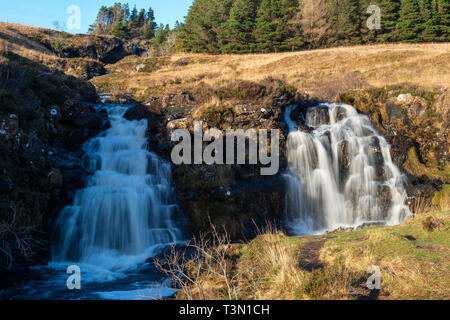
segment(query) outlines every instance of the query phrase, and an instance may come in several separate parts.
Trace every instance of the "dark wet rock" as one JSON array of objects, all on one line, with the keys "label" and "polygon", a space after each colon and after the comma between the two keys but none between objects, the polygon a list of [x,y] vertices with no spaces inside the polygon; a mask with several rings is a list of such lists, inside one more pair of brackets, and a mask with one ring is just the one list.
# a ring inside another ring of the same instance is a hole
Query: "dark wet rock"
[{"label": "dark wet rock", "polygon": [[159,116],[155,114],[146,106],[140,104],[135,106],[134,106],[129,109],[124,116],[128,121],[137,120],[141,120],[146,119],[148,122],[148,135],[159,133],[164,127],[166,120],[164,116]]},{"label": "dark wet rock", "polygon": [[3,139],[8,140],[14,138],[18,132],[19,128],[19,120],[17,115],[10,113],[12,114],[0,115],[0,137]]},{"label": "dark wet rock", "polygon": [[339,177],[341,189],[345,188],[345,182],[347,181],[349,174],[351,162],[350,155],[351,157],[348,141],[344,140],[345,141],[341,141],[338,145],[338,150],[339,172]]},{"label": "dark wet rock", "polygon": [[87,129],[76,129],[72,130],[67,134],[66,138],[66,142],[67,146],[76,146],[80,145],[85,142],[88,138],[92,136],[92,134],[90,130],[86,128]]},{"label": "dark wet rock", "polygon": [[386,176],[385,177],[386,174],[384,166],[384,158],[381,149],[379,138],[375,136],[374,136],[370,138],[370,142],[369,145],[365,151],[369,158],[370,162],[374,169],[375,170],[374,175],[374,179],[377,181],[381,181],[385,180]]},{"label": "dark wet rock", "polygon": [[73,120],[73,124],[77,127],[81,128],[85,128],[93,130],[100,129],[100,128],[102,124],[102,120],[96,112],[92,110],[87,111],[83,114],[81,114]]},{"label": "dark wet rock", "polygon": [[124,116],[125,118],[126,119],[130,121],[135,120],[149,119],[150,118],[155,117],[155,114],[147,107],[143,105],[140,104],[135,106],[128,109]]},{"label": "dark wet rock", "polygon": [[292,110],[292,111],[290,116],[292,121],[293,121],[299,124],[304,124],[306,115],[306,108],[302,107],[303,106],[299,106]]},{"label": "dark wet rock", "polygon": [[327,143],[325,145],[329,146],[327,147],[331,146],[331,132],[327,130],[321,137],[321,141],[322,140]]},{"label": "dark wet rock", "polygon": [[386,136],[387,141],[391,144],[391,156],[393,163],[401,169],[408,158],[408,152],[410,149],[415,147],[415,143],[414,139],[405,135],[396,134],[396,135],[392,133]]},{"label": "dark wet rock", "polygon": [[25,147],[24,155],[23,155],[27,162],[29,163],[31,162],[40,160],[45,158],[46,156],[46,147],[38,137],[36,133],[31,133],[29,137],[28,141]]},{"label": "dark wet rock", "polygon": [[78,35],[76,36],[81,38],[79,42],[69,41],[60,41],[59,56],[66,58],[76,58],[80,57],[98,60],[106,64],[113,64],[125,57],[128,53],[125,49],[121,40],[114,37],[96,36],[96,37],[89,36]]},{"label": "dark wet rock", "polygon": [[330,122],[329,108],[327,107],[323,107],[319,105],[318,107],[314,107],[308,110],[307,117],[307,124],[311,126],[319,126],[329,124]]},{"label": "dark wet rock", "polygon": [[63,177],[60,170],[55,168],[51,168],[47,175],[48,181],[49,182],[48,187],[52,189],[57,188],[61,188],[63,184]]},{"label": "dark wet rock", "polygon": [[345,108],[341,107],[342,106],[338,106],[334,109],[336,120],[338,122],[343,120],[347,117]]},{"label": "dark wet rock", "polygon": [[376,202],[378,207],[381,211],[387,215],[389,213],[392,203],[392,196],[390,187],[386,185],[379,185],[377,186],[376,195]]},{"label": "dark wet rock", "polygon": [[104,64],[98,61],[92,59],[74,58],[72,59],[65,59],[61,61],[62,66],[60,67],[68,74],[73,75],[80,79],[85,80],[89,80],[95,77],[101,76],[106,74],[106,70]]},{"label": "dark wet rock", "polygon": [[300,101],[300,105],[305,111],[305,113],[308,108],[317,107],[322,102],[316,99],[305,99],[307,100],[302,100]]},{"label": "dark wet rock", "polygon": [[102,126],[102,119],[96,111],[89,105],[78,100],[73,99],[71,100],[67,100],[63,105],[61,109],[62,111],[62,120],[79,128],[86,128],[92,130],[99,130]]},{"label": "dark wet rock", "polygon": [[391,101],[387,102],[385,107],[386,109],[386,111],[391,123],[393,123],[397,120],[403,120],[404,118],[403,112],[401,107],[395,103]]},{"label": "dark wet rock", "polygon": [[264,222],[282,218],[284,211],[285,182],[281,175],[264,177],[260,175],[259,169],[251,166],[209,166],[205,165],[195,166],[175,166],[172,173],[178,190],[183,212],[188,213],[191,230],[197,234],[208,231],[210,227],[210,221],[220,228],[225,228],[233,239],[240,239],[255,236],[255,227],[249,228],[254,222],[258,225]]},{"label": "dark wet rock", "polygon": [[110,128],[110,123],[108,114],[106,110],[104,109],[101,110],[97,112],[97,116],[99,119],[100,120],[100,124],[98,128],[99,131],[103,131],[109,128]]}]

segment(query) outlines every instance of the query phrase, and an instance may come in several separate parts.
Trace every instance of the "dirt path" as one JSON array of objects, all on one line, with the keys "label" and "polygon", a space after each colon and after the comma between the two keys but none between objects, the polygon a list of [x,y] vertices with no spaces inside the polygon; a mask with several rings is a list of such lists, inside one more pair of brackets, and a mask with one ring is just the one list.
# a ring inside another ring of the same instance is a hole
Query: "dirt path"
[{"label": "dirt path", "polygon": [[307,242],[303,244],[300,250],[299,259],[299,267],[304,270],[311,272],[314,270],[321,269],[324,267],[321,261],[320,256],[320,251],[328,239],[326,238],[312,238],[307,240]]}]

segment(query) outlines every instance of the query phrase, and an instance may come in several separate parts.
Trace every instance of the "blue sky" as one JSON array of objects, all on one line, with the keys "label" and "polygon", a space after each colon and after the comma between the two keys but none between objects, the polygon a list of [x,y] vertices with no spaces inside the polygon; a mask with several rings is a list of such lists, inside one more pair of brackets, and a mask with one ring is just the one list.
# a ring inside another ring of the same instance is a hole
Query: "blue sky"
[{"label": "blue sky", "polygon": [[81,30],[66,30],[73,33],[86,33],[90,24],[94,22],[99,8],[103,5],[111,5],[116,2],[129,3],[131,9],[135,4],[138,9],[143,8],[147,9],[151,6],[154,10],[157,23],[169,23],[172,27],[177,20],[181,22],[183,21],[193,0],[137,0],[133,1],[103,0],[18,0],[14,1],[8,0],[0,0],[0,21],[18,23],[49,28],[54,28],[53,23],[56,20],[65,23],[70,15],[66,12],[68,7],[72,5],[78,5],[81,11]]}]

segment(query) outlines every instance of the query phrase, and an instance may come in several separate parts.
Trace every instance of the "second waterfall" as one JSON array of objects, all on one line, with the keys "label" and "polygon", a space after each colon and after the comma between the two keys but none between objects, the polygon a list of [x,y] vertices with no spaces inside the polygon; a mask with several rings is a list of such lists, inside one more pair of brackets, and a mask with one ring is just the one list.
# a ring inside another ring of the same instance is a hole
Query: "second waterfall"
[{"label": "second waterfall", "polygon": [[288,107],[286,111],[286,120],[290,129],[287,146],[289,169],[286,179],[288,184],[287,207],[287,224],[293,234],[310,234],[321,233],[343,227],[356,227],[369,224],[399,224],[411,215],[406,202],[406,194],[404,186],[404,177],[392,161],[390,154],[390,147],[386,140],[376,132],[367,116],[360,115],[351,105],[324,103],[307,110],[298,121],[294,121],[291,116],[295,106]]},{"label": "second waterfall", "polygon": [[144,261],[159,247],[182,240],[182,232],[175,226],[174,217],[178,208],[173,200],[173,187],[171,183],[171,166],[147,150],[147,120],[127,121],[124,117],[128,107],[109,104],[107,108],[112,128],[86,143],[84,165],[95,174],[89,178],[88,187],[78,192],[73,205],[64,209],[59,218],[57,225],[57,239],[54,252],[54,262],[71,261],[80,262],[112,269],[123,268],[125,264],[132,264]]}]

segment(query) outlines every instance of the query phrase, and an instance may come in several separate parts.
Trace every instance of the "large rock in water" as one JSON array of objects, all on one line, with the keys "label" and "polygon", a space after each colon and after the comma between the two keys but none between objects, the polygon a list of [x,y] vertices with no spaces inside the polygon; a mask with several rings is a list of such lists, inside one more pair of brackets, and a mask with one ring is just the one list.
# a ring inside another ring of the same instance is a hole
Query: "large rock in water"
[{"label": "large rock in water", "polygon": [[345,184],[348,178],[351,164],[351,160],[350,158],[351,156],[349,148],[349,144],[347,140],[343,140],[345,141],[341,141],[338,145],[338,150],[339,172],[339,177],[340,189],[343,190],[345,186]]},{"label": "large rock in water", "polygon": [[129,108],[127,112],[125,113],[124,118],[130,121],[135,120],[140,120],[147,119],[148,123],[148,134],[155,134],[162,130],[166,119],[162,116],[155,115],[148,107],[140,104],[137,105]]},{"label": "large rock in water", "polygon": [[319,126],[327,124],[331,123],[330,122],[330,118],[329,111],[328,107],[324,107],[318,106],[319,107],[314,107],[309,110],[307,114],[307,124],[311,126]]},{"label": "large rock in water", "polygon": [[383,181],[386,179],[386,175],[384,167],[384,160],[383,155],[381,149],[379,138],[375,136],[374,136],[370,138],[370,142],[369,146],[365,150],[370,162],[374,168],[375,169],[374,178],[377,181]]}]

